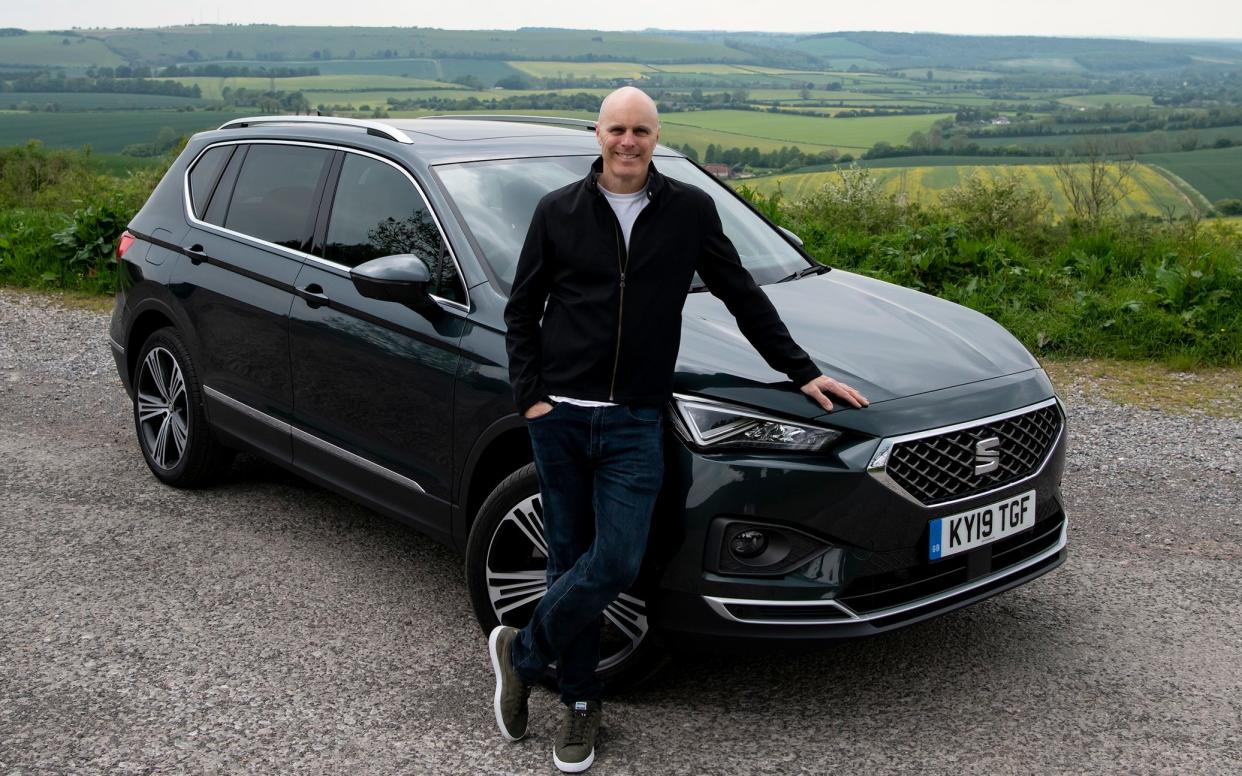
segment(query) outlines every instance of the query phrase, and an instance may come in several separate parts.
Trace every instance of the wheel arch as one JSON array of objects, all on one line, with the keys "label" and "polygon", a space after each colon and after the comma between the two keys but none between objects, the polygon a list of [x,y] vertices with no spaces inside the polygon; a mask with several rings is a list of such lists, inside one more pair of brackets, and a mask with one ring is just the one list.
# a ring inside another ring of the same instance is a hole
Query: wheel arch
[{"label": "wheel arch", "polygon": [[466,461],[459,501],[461,507],[459,520],[460,534],[455,532],[455,543],[464,548],[472,526],[481,507],[489,494],[508,476],[522,466],[534,461],[526,424],[514,414],[500,419],[485,430],[476,443]]},{"label": "wheel arch", "polygon": [[175,327],[176,323],[170,312],[158,305],[152,304],[139,312],[130,327],[125,341],[127,370],[132,382],[134,376],[140,349],[142,345],[153,332],[164,327]]}]

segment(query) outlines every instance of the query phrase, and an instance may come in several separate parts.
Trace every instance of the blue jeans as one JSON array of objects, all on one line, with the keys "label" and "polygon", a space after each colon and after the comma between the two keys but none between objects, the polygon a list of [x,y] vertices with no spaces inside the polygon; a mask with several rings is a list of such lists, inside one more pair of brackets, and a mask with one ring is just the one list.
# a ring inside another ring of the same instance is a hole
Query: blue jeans
[{"label": "blue jeans", "polygon": [[518,675],[533,684],[555,660],[562,699],[566,704],[581,700],[600,700],[601,687],[594,673],[598,663],[602,613],[612,601],[634,583],[642,564],[653,510],[663,475],[662,415],[659,407],[583,407],[561,402],[551,412],[527,422],[541,489],[544,529],[548,547],[547,590],[527,625],[514,641],[512,658]]}]

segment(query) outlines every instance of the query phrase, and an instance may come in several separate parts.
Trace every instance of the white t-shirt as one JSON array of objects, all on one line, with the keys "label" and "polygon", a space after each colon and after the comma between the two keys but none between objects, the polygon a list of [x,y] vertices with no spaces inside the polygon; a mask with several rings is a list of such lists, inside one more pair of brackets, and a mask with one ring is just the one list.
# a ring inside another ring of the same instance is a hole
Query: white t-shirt
[{"label": "white t-shirt", "polygon": [[[647,204],[648,200],[646,187],[632,194],[616,194],[600,186],[599,188],[614,211],[621,227],[627,251],[629,247],[632,229],[638,215]],[[602,401],[586,400],[560,396],[549,396],[554,401],[589,407],[610,406],[615,406],[615,403]]]},{"label": "white t-shirt", "polygon": [[621,226],[627,251],[628,252],[632,228],[638,215],[648,202],[647,191],[646,187],[632,194],[616,194],[600,186],[599,188],[613,209]]}]

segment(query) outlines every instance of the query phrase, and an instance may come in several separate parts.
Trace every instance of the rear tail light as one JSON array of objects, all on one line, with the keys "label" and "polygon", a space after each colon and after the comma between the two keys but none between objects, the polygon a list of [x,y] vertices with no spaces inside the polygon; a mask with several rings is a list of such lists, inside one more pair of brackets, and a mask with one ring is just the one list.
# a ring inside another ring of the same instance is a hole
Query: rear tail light
[{"label": "rear tail light", "polygon": [[126,230],[121,234],[116,250],[116,259],[121,260],[135,240],[135,236]]}]

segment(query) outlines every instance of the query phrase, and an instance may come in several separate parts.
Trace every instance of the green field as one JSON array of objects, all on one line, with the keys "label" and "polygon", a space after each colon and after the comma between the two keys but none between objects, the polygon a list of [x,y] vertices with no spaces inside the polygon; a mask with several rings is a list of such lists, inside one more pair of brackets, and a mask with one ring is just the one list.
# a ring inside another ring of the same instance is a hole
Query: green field
[{"label": "green field", "polygon": [[1242,199],[1242,146],[1223,149],[1210,149],[1179,153],[1141,155],[1140,162],[1158,165],[1184,180],[1196,189],[1211,202],[1224,198]]},{"label": "green field", "polygon": [[314,92],[371,91],[389,90],[395,92],[418,89],[461,89],[465,87],[424,79],[410,78],[394,75],[337,74],[333,75],[306,76],[282,78],[185,76],[171,79],[188,86],[198,85],[204,99],[220,100],[223,88],[267,91],[273,88],[284,92],[302,91],[306,93]]},{"label": "green field", "polygon": [[[44,33],[32,32],[24,35],[0,37],[0,64],[9,65],[52,66],[108,66],[125,65],[126,61],[97,40]],[[64,44],[63,40],[70,40],[69,44]]]},{"label": "green field", "polygon": [[[1069,213],[1069,205],[1061,190],[1051,165],[1016,165],[1004,167],[993,165],[970,165],[919,167],[894,167],[874,170],[874,174],[882,183],[885,190],[913,201],[930,202],[942,192],[963,182],[973,175],[992,180],[1004,175],[1018,174],[1024,178],[1027,185],[1046,194],[1054,210],[1060,214]],[[1185,198],[1156,170],[1144,165],[1135,167],[1133,184],[1121,206],[1122,214],[1139,213],[1162,216],[1170,209],[1177,215],[1187,213]],[[769,194],[779,189],[785,197],[792,199],[804,197],[839,178],[837,172],[816,172],[762,177],[737,182]]]},{"label": "green field", "polygon": [[1199,147],[1210,146],[1221,138],[1226,138],[1237,144],[1242,144],[1242,125],[1173,131],[1110,133],[1082,133],[1041,136],[1011,136],[976,137],[969,139],[981,147],[990,148],[1011,146],[1044,147],[1059,149],[1068,149],[1087,140],[1102,143],[1104,147],[1109,147],[1115,142],[1148,142],[1154,137],[1163,137],[1176,149],[1183,139],[1192,135],[1196,138]]},{"label": "green field", "polygon": [[105,153],[117,153],[127,145],[153,141],[162,127],[167,126],[186,134],[217,127],[229,119],[254,113],[252,112],[142,110],[64,114],[49,113],[7,114],[0,121],[0,146],[23,144],[32,139],[40,140],[46,147],[80,147],[89,144],[93,150]]},{"label": "green field", "polygon": [[915,80],[926,81],[926,74],[930,69],[933,74],[933,81],[947,81],[951,82],[988,79],[997,78],[999,74],[995,72],[978,70],[963,70],[932,67],[933,68],[907,68],[899,71],[902,75]]},{"label": "green field", "polygon": [[430,56],[540,59],[588,57],[622,61],[698,61],[749,62],[754,56],[723,45],[677,34],[636,32],[608,32],[548,28],[513,30],[450,30],[419,27],[297,27],[253,24],[172,26],[149,30],[123,29],[91,30],[90,35],[102,38],[116,50],[132,50],[150,58],[185,57],[187,51],[195,50],[202,60],[224,60],[229,50],[240,51],[244,57],[254,58],[257,51],[277,54],[286,62],[311,59],[312,52],[329,50],[332,58],[347,58],[352,50],[357,58],[377,58],[377,52],[394,51],[401,56]]},{"label": "green field", "polygon": [[55,103],[62,111],[127,110],[158,108],[199,107],[204,106],[204,101],[200,99],[162,95],[140,94],[49,92],[8,92],[0,94],[0,107],[27,105],[41,106]]},{"label": "green field", "polygon": [[649,69],[659,72],[672,73],[729,75],[730,74],[744,74],[750,71],[746,68],[735,65],[707,63],[697,64],[671,64],[649,65]]},{"label": "green field", "polygon": [[528,75],[538,78],[571,78],[608,79],[639,79],[655,71],[646,65],[630,62],[577,62],[555,61],[510,61],[508,65]]},{"label": "green field", "polygon": [[816,148],[835,148],[855,151],[868,149],[877,142],[886,141],[895,145],[904,143],[911,133],[928,129],[935,121],[953,114],[935,114],[911,116],[892,116],[837,119],[747,111],[716,110],[667,114],[661,123],[671,133],[673,127],[692,127],[733,136],[735,140],[726,145],[743,147],[757,145],[756,139],[775,143],[777,148],[783,145],[797,145],[805,150]]},{"label": "green field", "polygon": [[1058,102],[1068,105],[1077,107],[1098,108],[1110,105],[1117,107],[1127,107],[1150,106],[1154,104],[1151,96],[1130,94],[1091,94],[1060,98]]}]

